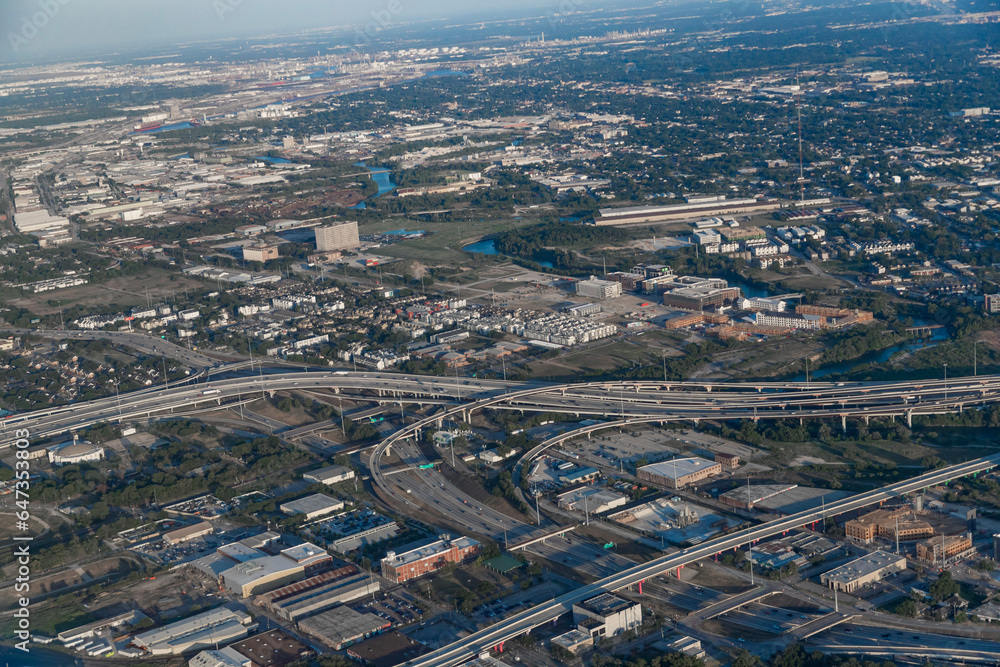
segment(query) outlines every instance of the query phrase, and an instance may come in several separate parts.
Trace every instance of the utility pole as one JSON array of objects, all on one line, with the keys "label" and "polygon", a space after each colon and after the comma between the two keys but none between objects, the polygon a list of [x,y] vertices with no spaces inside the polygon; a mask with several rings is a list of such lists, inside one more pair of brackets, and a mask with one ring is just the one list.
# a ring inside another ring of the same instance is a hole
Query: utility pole
[{"label": "utility pole", "polygon": [[666,349],[662,350],[662,362],[663,366],[664,382],[665,384],[667,381],[667,372],[665,358],[665,350]]},{"label": "utility pole", "polygon": [[896,553],[899,554],[900,550],[899,544],[899,540],[898,515],[895,518],[895,533],[896,549]]},{"label": "utility pole", "polygon": [[978,344],[983,341],[974,341],[974,377],[978,375],[977,368],[977,360]]},{"label": "utility pole", "polygon": [[944,397],[947,402],[948,396],[947,373],[947,368],[948,364],[944,362],[943,366],[944,374]]}]

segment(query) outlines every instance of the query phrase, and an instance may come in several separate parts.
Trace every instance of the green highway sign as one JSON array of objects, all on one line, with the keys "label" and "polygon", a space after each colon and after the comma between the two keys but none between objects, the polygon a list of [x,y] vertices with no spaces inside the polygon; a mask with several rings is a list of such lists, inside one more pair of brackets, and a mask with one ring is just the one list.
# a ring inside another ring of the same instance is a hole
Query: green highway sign
[{"label": "green highway sign", "polygon": [[419,469],[425,469],[434,468],[434,463],[430,463],[428,464],[421,465],[420,464]]}]

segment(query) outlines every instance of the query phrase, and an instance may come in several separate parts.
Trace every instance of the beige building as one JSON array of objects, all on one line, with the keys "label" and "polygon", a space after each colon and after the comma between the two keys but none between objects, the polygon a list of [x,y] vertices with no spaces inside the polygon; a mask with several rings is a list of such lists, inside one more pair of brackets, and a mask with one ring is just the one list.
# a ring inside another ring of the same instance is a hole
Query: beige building
[{"label": "beige building", "polygon": [[279,257],[278,247],[275,245],[253,245],[243,247],[243,259],[247,261],[264,262],[276,259]]},{"label": "beige building", "polygon": [[315,233],[317,250],[321,252],[335,251],[356,248],[360,246],[360,242],[357,222],[343,222],[326,227],[316,228]]},{"label": "beige building", "polygon": [[894,542],[897,538],[897,531],[899,541],[910,541],[930,538],[933,534],[933,527],[908,508],[900,508],[895,510],[876,510],[856,519],[848,521],[845,525],[845,532],[848,537],[862,543],[869,543],[877,536]]},{"label": "beige building", "polygon": [[722,473],[722,466],[719,462],[715,462],[696,457],[669,460],[640,467],[637,471],[637,477],[641,480],[672,488],[680,488]]},{"label": "beige building", "polygon": [[880,581],[885,575],[905,570],[907,565],[906,557],[885,552],[876,551],[825,573],[820,576],[822,584],[832,589],[847,593],[851,593],[866,585]]},{"label": "beige building", "polygon": [[947,565],[955,561],[974,554],[976,551],[973,545],[971,532],[960,535],[950,536],[937,536],[918,543],[916,549],[917,559],[933,565]]}]

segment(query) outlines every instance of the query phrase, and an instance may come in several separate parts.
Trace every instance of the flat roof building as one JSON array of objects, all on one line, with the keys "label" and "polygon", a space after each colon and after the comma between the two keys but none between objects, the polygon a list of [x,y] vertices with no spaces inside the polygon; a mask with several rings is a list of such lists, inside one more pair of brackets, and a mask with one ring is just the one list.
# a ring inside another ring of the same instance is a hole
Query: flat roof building
[{"label": "flat roof building", "polygon": [[916,553],[917,559],[937,566],[949,565],[957,561],[975,554],[976,550],[974,546],[971,532],[960,535],[946,536],[936,536],[918,543],[916,547]]},{"label": "flat roof building", "polygon": [[346,565],[334,570],[291,584],[256,597],[254,602],[260,606],[270,609],[279,616],[288,620],[295,620],[374,593],[380,590],[380,582],[368,574],[360,572],[355,565]]},{"label": "flat roof building", "polygon": [[199,523],[183,527],[163,534],[162,539],[166,544],[171,545],[182,543],[214,533],[214,528],[210,522],[201,522]]},{"label": "flat roof building", "polygon": [[557,502],[560,507],[588,513],[600,514],[615,508],[625,505],[629,500],[628,496],[613,491],[587,486],[558,495]]},{"label": "flat roof building", "polygon": [[641,605],[609,593],[604,593],[593,598],[572,606],[573,618],[578,630],[589,633],[594,640],[615,636],[623,632],[639,627],[642,622],[642,614]]},{"label": "flat roof building", "polygon": [[220,581],[230,590],[239,594],[244,598],[266,592],[321,571],[330,565],[332,558],[326,551],[309,542],[280,551],[278,555],[260,557],[249,559],[221,572]]},{"label": "flat roof building", "polygon": [[847,537],[862,543],[866,544],[879,537],[892,541],[897,540],[897,531],[899,541],[910,541],[930,538],[933,534],[933,527],[907,507],[893,509],[883,509],[875,510],[845,523],[845,532]]},{"label": "flat roof building", "polygon": [[391,631],[374,637],[363,642],[354,645],[347,650],[349,656],[363,663],[377,667],[393,667],[402,663],[407,662],[428,652],[428,648],[421,643],[396,631]]},{"label": "flat roof building", "polygon": [[317,228],[315,234],[317,250],[322,252],[352,249],[361,246],[360,241],[357,222],[352,221],[335,224],[330,226]]},{"label": "flat roof building", "polygon": [[178,655],[199,648],[205,648],[246,636],[252,618],[244,612],[232,610],[227,607],[219,607],[167,625],[162,627],[135,635],[131,641],[153,655]]},{"label": "flat roof building", "polygon": [[255,665],[270,667],[283,667],[289,664],[314,657],[316,652],[298,639],[280,629],[273,629],[243,639],[227,647],[249,660]]},{"label": "flat roof building", "polygon": [[561,647],[574,654],[593,645],[594,641],[589,632],[574,628],[567,632],[551,638],[550,643]]},{"label": "flat roof building", "polygon": [[263,245],[253,245],[243,247],[243,259],[247,261],[262,262],[278,259],[279,255],[278,245]]},{"label": "flat roof building", "polygon": [[587,280],[578,281],[575,285],[575,293],[581,296],[600,299],[605,299],[617,297],[622,295],[622,284],[619,282],[604,280],[592,276]]},{"label": "flat roof building", "polygon": [[822,584],[832,589],[847,593],[852,593],[863,586],[880,581],[885,575],[905,570],[908,565],[905,556],[896,555],[880,551],[876,551],[822,574],[821,579]]},{"label": "flat roof building", "polygon": [[680,488],[722,473],[721,463],[706,460],[698,457],[690,457],[656,463],[644,466],[637,470],[637,477],[641,480],[672,488]]},{"label": "flat roof building", "polygon": [[719,496],[719,501],[729,506],[744,509],[752,509],[754,505],[767,499],[772,498],[798,487],[794,484],[786,484],[774,485],[764,484],[762,485],[754,485],[740,486]]},{"label": "flat roof building", "polygon": [[381,562],[382,576],[396,583],[401,583],[438,570],[448,563],[462,563],[465,559],[481,554],[481,546],[478,541],[462,536],[454,539],[444,536],[438,541],[397,554],[391,550]]},{"label": "flat roof building", "polygon": [[339,510],[345,506],[344,502],[321,493],[317,493],[296,500],[281,504],[278,508],[284,513],[289,515],[304,514],[307,520],[311,520]]},{"label": "flat roof building", "polygon": [[329,485],[331,485],[354,478],[356,474],[354,470],[345,466],[337,465],[333,465],[311,471],[303,474],[303,479]]},{"label": "flat roof building", "polygon": [[335,650],[341,650],[390,628],[392,623],[372,613],[362,614],[346,606],[339,606],[300,621],[298,626],[300,630],[318,639]]}]

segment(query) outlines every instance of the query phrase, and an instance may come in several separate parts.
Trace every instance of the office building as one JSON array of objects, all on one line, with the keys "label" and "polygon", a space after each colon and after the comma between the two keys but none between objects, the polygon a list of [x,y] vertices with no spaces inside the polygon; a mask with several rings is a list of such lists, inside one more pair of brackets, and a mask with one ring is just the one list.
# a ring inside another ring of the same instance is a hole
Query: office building
[{"label": "office building", "polygon": [[261,262],[261,263],[276,259],[278,259],[279,255],[278,246],[274,245],[253,245],[243,247],[243,259],[247,261]]},{"label": "office building", "polygon": [[880,581],[885,575],[905,570],[907,565],[906,557],[877,551],[829,571],[821,575],[821,581],[823,585],[842,592],[851,593],[866,585]]},{"label": "office building", "polygon": [[866,545],[877,537],[892,541],[897,541],[897,532],[899,541],[909,541],[926,539],[933,535],[933,527],[909,508],[905,507],[891,510],[884,509],[876,510],[855,519],[849,520],[845,525],[845,536]]},{"label": "office building", "polygon": [[698,457],[689,457],[670,460],[643,466],[637,470],[637,477],[641,480],[672,488],[681,488],[722,473],[722,467],[720,463],[706,460]]},{"label": "office building", "polygon": [[381,575],[396,583],[401,583],[438,570],[448,563],[461,563],[468,558],[478,556],[481,551],[480,542],[464,536],[452,539],[445,535],[438,541],[400,553],[389,551],[381,562]]},{"label": "office building", "polygon": [[573,618],[578,630],[589,633],[595,641],[607,637],[613,637],[623,632],[637,628],[642,624],[642,612],[640,604],[619,597],[610,593],[604,593],[593,598],[572,606]]},{"label": "office building", "polygon": [[995,294],[989,294],[985,295],[984,308],[985,312],[989,314],[994,314],[1000,311],[1000,293]]},{"label": "office building", "polygon": [[578,281],[575,286],[575,291],[577,295],[591,298],[606,299],[621,296],[622,292],[622,284],[619,282],[604,280],[591,276],[588,280]]},{"label": "office building", "polygon": [[317,251],[324,252],[353,249],[360,246],[360,242],[357,222],[344,222],[326,227],[317,228],[315,231]]},{"label": "office building", "polygon": [[976,550],[973,544],[971,532],[959,535],[949,536],[936,536],[918,543],[916,549],[917,559],[935,566],[945,566],[976,554]]},{"label": "office building", "polygon": [[741,297],[741,290],[737,287],[721,287],[706,285],[694,285],[679,287],[663,293],[662,305],[679,310],[700,311],[708,309],[719,309],[735,305]]}]

